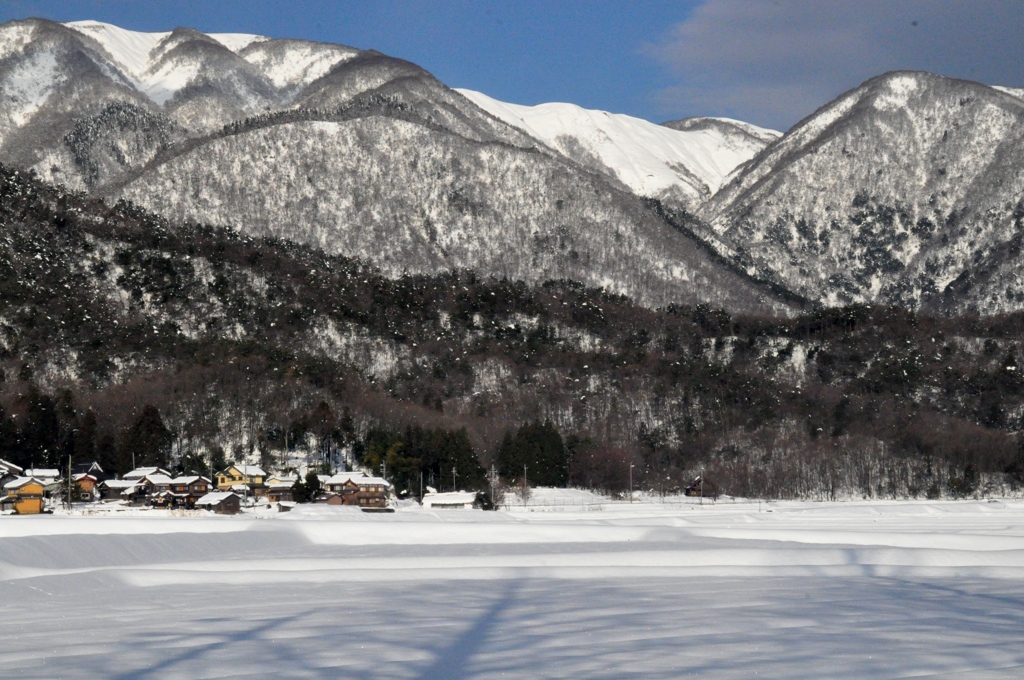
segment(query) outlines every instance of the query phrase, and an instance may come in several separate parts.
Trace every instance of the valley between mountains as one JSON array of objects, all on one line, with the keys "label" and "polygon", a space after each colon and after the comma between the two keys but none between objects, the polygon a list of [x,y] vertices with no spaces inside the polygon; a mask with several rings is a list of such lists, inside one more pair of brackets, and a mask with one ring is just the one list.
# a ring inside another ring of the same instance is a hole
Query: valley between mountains
[{"label": "valley between mountains", "polygon": [[213,456],[274,466],[302,456],[310,469],[344,460],[388,468],[409,485],[421,472],[441,478],[453,459],[465,461],[464,484],[479,485],[492,462],[510,479],[533,444],[555,457],[548,482],[622,491],[631,468],[649,488],[678,489],[703,468],[731,493],[773,496],[957,496],[1011,491],[1024,482],[1022,336],[1024,325],[1024,102],[1021,91],[912,71],[881,74],[822,106],[784,133],[714,116],[656,123],[559,102],[524,107],[448,86],[415,64],[370,50],[298,40],[177,30],[142,34],[98,22],[30,19],[0,25],[0,458],[40,464],[93,456],[119,471],[139,445],[139,406],[152,405],[161,415],[159,446],[144,451],[154,465],[205,466]]}]

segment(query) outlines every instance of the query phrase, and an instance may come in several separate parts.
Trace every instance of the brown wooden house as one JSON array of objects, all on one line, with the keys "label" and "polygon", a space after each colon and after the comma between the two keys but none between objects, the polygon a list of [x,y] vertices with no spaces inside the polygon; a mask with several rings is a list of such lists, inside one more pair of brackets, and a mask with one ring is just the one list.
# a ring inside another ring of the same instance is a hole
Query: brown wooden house
[{"label": "brown wooden house", "polygon": [[218,514],[238,514],[241,510],[241,498],[236,494],[232,492],[227,492],[219,491],[207,494],[195,502],[195,508],[210,510]]},{"label": "brown wooden house", "polygon": [[197,500],[209,493],[211,486],[211,481],[205,477],[199,476],[184,476],[172,479],[169,490],[173,497],[175,507],[193,508]]},{"label": "brown wooden house", "polygon": [[685,488],[684,492],[686,496],[695,497],[706,497],[716,499],[719,495],[719,490],[715,484],[702,476],[698,476]]},{"label": "brown wooden house", "polygon": [[343,505],[365,507],[386,507],[390,483],[379,477],[368,477],[359,473],[343,473],[330,478],[324,483],[325,492],[316,501],[334,505]]}]

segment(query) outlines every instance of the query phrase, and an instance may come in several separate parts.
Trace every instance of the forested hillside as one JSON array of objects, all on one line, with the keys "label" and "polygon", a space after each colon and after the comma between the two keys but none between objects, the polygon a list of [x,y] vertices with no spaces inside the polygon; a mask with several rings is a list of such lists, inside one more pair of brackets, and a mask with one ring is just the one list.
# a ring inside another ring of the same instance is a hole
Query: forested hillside
[{"label": "forested hillside", "polygon": [[676,490],[703,467],[726,493],[789,496],[968,494],[983,490],[983,483],[1024,483],[1024,462],[1017,434],[1024,416],[1024,380],[1020,373],[1024,316],[930,317],[892,308],[860,307],[816,311],[797,318],[739,317],[703,306],[640,307],[623,297],[563,280],[531,285],[460,272],[389,279],[370,265],[310,248],[201,225],[172,223],[123,202],[111,206],[84,194],[68,194],[14,170],[0,171],[0,457],[42,466],[97,455],[116,472],[147,461],[203,471],[227,458],[279,465],[287,451],[316,463],[345,450],[371,464],[387,463],[399,482],[425,476],[444,489],[453,466],[461,467],[459,486],[483,484],[483,470],[495,462],[512,483],[522,462],[549,475],[544,481],[622,490],[632,463],[637,485],[658,490]]}]

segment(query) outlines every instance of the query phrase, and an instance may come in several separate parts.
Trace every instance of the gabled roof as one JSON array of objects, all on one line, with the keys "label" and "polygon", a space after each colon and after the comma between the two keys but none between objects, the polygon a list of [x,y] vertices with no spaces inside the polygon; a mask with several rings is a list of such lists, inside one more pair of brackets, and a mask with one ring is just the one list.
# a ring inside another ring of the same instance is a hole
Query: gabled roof
[{"label": "gabled roof", "polygon": [[137,486],[139,480],[117,479],[112,479],[102,482],[103,485],[110,489],[125,489]]},{"label": "gabled roof", "polygon": [[204,481],[208,484],[212,482],[210,480],[202,476],[181,476],[183,477],[178,477],[171,480],[171,483],[177,485],[186,484],[190,485],[200,481]]},{"label": "gabled roof", "polygon": [[72,476],[73,481],[80,481],[86,478],[92,479],[94,482],[98,481],[96,477],[92,475],[85,473],[79,473]]},{"label": "gabled roof", "polygon": [[381,485],[387,487],[391,485],[385,478],[364,476],[363,477],[355,478],[352,480],[361,486],[374,485]]},{"label": "gabled roof", "polygon": [[20,474],[24,471],[23,468],[3,459],[0,459],[0,474],[4,473],[13,474]]},{"label": "gabled roof", "polygon": [[228,470],[235,469],[243,475],[253,477],[259,476],[260,477],[265,477],[266,475],[265,471],[257,465],[248,465],[236,464],[229,466],[219,474],[224,474],[228,472]]},{"label": "gabled roof", "polygon": [[76,473],[91,473],[95,472],[104,473],[103,469],[97,461],[84,461],[86,462],[77,463],[73,469]]},{"label": "gabled roof", "polygon": [[152,484],[157,486],[170,485],[173,481],[169,475],[165,474],[149,474],[142,478]]},{"label": "gabled roof", "polygon": [[195,505],[215,505],[220,503],[231,496],[238,498],[237,494],[230,492],[212,492],[205,495],[196,501]]},{"label": "gabled roof", "polygon": [[46,482],[37,478],[30,476],[24,476],[22,477],[18,477],[4,485],[4,489],[18,489],[30,483],[34,483],[45,486]]},{"label": "gabled roof", "polygon": [[280,480],[278,481],[274,481],[267,484],[268,489],[275,490],[288,489],[292,489],[297,481],[295,480]]},{"label": "gabled roof", "polygon": [[60,477],[61,473],[59,469],[49,469],[32,468],[22,471],[25,476],[35,477],[38,479],[55,479]]},{"label": "gabled roof", "polygon": [[349,471],[335,474],[323,481],[323,485],[334,484],[342,484],[351,479],[359,479],[366,478],[366,476],[363,472],[357,471]]},{"label": "gabled roof", "polygon": [[156,467],[141,467],[125,474],[123,479],[140,479],[147,476],[157,474],[165,475],[169,477],[170,473],[166,470]]}]

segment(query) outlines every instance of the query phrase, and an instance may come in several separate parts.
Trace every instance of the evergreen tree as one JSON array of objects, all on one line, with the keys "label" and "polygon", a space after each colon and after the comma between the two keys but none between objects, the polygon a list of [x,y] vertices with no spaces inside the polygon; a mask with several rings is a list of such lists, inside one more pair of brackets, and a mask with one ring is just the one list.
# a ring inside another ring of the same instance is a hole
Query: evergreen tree
[{"label": "evergreen tree", "polygon": [[33,464],[37,467],[58,467],[60,450],[60,426],[54,402],[48,395],[41,394],[33,384],[26,396],[26,420],[21,431],[21,437],[24,444],[22,459],[18,464],[24,467]]},{"label": "evergreen tree", "polygon": [[305,481],[305,489],[308,501],[312,501],[320,493],[322,486],[318,476],[315,472],[309,471],[306,476]]},{"label": "evergreen tree", "polygon": [[116,444],[113,436],[109,434],[105,434],[98,439],[95,451],[97,460],[106,473],[121,475],[129,471],[129,468],[121,466],[118,456]]},{"label": "evergreen tree", "polygon": [[[81,422],[74,432],[74,445],[75,455],[78,461],[88,461],[97,459],[96,443],[98,425],[95,413],[90,408],[82,418]],[[103,462],[99,462],[102,468]],[[105,472],[108,469],[104,467]]]},{"label": "evergreen tree", "polygon": [[8,416],[0,404],[0,459],[6,460],[21,466],[20,460],[22,456],[23,448],[20,441],[20,434],[14,420]]},{"label": "evergreen tree", "polygon": [[560,434],[550,421],[542,423],[536,422],[523,425],[514,436],[510,433],[506,433],[499,448],[497,459],[497,466],[500,474],[508,479],[522,479],[526,466],[526,476],[530,485],[541,486],[564,486],[568,479],[568,460],[564,444]]},{"label": "evergreen tree", "polygon": [[164,424],[158,410],[153,405],[146,405],[141,412],[123,434],[120,457],[126,462],[131,461],[134,455],[134,463],[136,467],[152,466],[166,468],[169,461],[173,436]]}]

